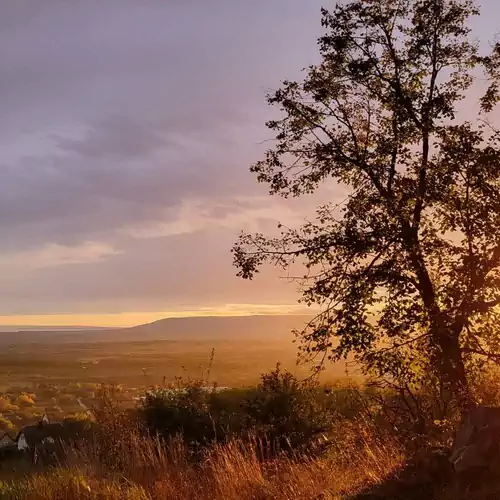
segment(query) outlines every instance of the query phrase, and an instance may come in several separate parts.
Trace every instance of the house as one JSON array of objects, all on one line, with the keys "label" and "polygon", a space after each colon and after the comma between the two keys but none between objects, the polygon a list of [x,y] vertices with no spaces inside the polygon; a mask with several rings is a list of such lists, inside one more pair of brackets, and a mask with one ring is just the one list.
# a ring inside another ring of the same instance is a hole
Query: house
[{"label": "house", "polygon": [[91,430],[86,422],[76,422],[50,423],[46,415],[37,424],[25,427],[18,434],[15,440],[17,444],[17,450],[29,456],[34,462],[43,456],[45,460],[54,458],[63,453],[66,445],[73,444],[78,441],[90,437]]},{"label": "house", "polygon": [[63,446],[62,446],[65,441],[65,431],[64,426],[60,423],[46,423],[42,420],[36,425],[28,426],[22,429],[16,438],[18,453],[22,453],[35,463],[41,459],[47,464],[57,460],[62,452]]},{"label": "house", "polygon": [[64,426],[60,423],[51,424],[46,413],[44,414],[41,420],[35,425],[28,426],[22,429],[18,434],[15,440],[18,450],[23,452],[30,451],[34,451],[46,445],[54,445],[63,441],[65,437],[65,433]]},{"label": "house", "polygon": [[5,433],[0,439],[0,449],[7,448],[11,447],[16,445],[16,441],[9,434]]},{"label": "house", "polygon": [[49,424],[34,425],[23,428],[19,433],[16,439],[17,445],[19,450],[22,451],[32,450],[38,447],[59,442],[64,440],[64,434],[65,434],[63,425],[61,423]]},{"label": "house", "polygon": [[9,435],[6,432],[0,439],[0,463],[11,458],[16,457],[19,453],[17,444],[15,440]]}]

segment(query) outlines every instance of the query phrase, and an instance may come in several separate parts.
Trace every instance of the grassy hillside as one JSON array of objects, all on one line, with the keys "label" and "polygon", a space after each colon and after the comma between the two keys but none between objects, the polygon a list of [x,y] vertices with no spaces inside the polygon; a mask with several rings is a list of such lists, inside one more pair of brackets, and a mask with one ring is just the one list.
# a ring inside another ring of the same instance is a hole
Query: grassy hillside
[{"label": "grassy hillside", "polygon": [[[298,381],[285,372],[277,370],[262,377],[259,385],[248,390],[213,392],[203,390],[195,383],[188,383],[181,392],[153,391],[135,411],[125,410],[107,394],[95,408],[93,422],[78,421],[93,433],[75,446],[64,446],[54,457],[49,449],[41,450],[35,465],[27,455],[0,460],[0,498],[7,500],[167,500],[451,500],[500,499],[499,475],[478,481],[465,483],[455,476],[446,457],[449,433],[445,428],[435,427],[439,432],[432,441],[411,430],[404,414],[395,425],[384,410],[389,402],[403,409],[395,394],[373,393],[362,386],[339,386],[326,393],[321,385]],[[427,395],[419,394],[422,404]]]}]

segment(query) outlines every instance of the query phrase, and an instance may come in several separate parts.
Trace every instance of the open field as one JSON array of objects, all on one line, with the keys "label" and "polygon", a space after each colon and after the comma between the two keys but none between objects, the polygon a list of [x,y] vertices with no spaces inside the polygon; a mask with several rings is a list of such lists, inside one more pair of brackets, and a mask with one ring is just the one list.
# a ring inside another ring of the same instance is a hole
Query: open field
[{"label": "open field", "polygon": [[[120,331],[112,330],[81,332],[28,332],[0,334],[3,345],[0,356],[0,430],[14,432],[24,425],[33,423],[46,411],[54,420],[82,413],[82,404],[91,408],[101,384],[119,386],[122,400],[130,405],[149,387],[169,383],[177,377],[206,380],[210,366],[209,383],[216,383],[220,386],[236,388],[254,385],[262,373],[272,371],[277,362],[300,378],[310,375],[310,366],[297,364],[297,345],[292,342],[290,318],[249,318],[171,320]],[[323,376],[327,378],[336,379],[344,375],[344,365],[330,366]]]},{"label": "open field", "polygon": [[[251,341],[179,341],[158,340],[152,341],[118,342],[99,342],[60,344],[21,344],[12,346],[0,353],[0,385],[3,390],[15,386],[30,386],[34,384],[107,383],[115,383],[130,386],[147,386],[161,383],[164,376],[168,379],[179,376],[201,377],[208,368],[211,350],[216,349],[210,379],[221,385],[234,387],[252,384],[258,380],[260,374],[273,368],[278,360],[288,369],[304,376],[308,373],[308,366],[296,366],[296,346],[290,342],[272,341],[264,344]],[[338,366],[327,371],[333,376],[341,376],[343,367]]]},{"label": "open field", "polygon": [[[254,384],[262,373],[271,370],[278,362],[298,376],[308,376],[309,366],[296,366],[297,356],[297,345],[293,343],[292,328],[302,328],[308,317],[298,316],[253,316],[249,317],[203,318],[172,318],[145,325],[120,330],[68,331],[31,331],[0,333],[0,389],[16,386],[31,386],[35,384],[114,383],[130,387],[154,385],[181,375],[196,378],[202,377],[208,366],[213,348],[215,353],[211,369],[211,381],[226,386],[237,387]],[[343,374],[344,367],[338,365],[329,369],[328,376],[338,377]]]}]

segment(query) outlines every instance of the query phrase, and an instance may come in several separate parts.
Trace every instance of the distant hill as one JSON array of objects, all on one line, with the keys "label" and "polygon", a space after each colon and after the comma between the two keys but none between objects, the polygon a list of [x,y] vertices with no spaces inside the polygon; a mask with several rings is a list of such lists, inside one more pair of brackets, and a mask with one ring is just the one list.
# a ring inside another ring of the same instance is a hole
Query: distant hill
[{"label": "distant hill", "polygon": [[270,335],[275,338],[284,337],[290,337],[292,329],[303,328],[310,319],[310,316],[288,315],[256,315],[255,316],[209,317],[169,318],[151,323],[117,331],[111,332],[113,336],[129,336],[141,338],[198,339],[222,339],[226,338],[251,339],[265,338]]},{"label": "distant hill", "polygon": [[248,340],[290,338],[292,329],[299,329],[304,327],[311,317],[303,315],[257,315],[253,316],[197,317],[167,318],[150,323],[129,328],[115,329],[98,329],[78,330],[70,329],[38,330],[11,332],[0,332],[0,344],[25,343],[83,342],[88,341],[112,341],[123,342],[147,340],[191,340],[195,341],[210,340]]}]

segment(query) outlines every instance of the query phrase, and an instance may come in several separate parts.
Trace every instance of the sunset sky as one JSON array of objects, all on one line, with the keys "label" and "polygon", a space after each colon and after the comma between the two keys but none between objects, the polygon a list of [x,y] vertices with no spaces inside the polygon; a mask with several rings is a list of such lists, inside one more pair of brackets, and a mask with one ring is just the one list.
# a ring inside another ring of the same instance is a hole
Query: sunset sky
[{"label": "sunset sky", "polygon": [[[75,325],[131,325],[174,315],[298,312],[296,287],[269,270],[250,283],[236,278],[229,248],[241,230],[270,231],[278,221],[297,225],[313,210],[318,197],[291,202],[268,196],[266,186],[259,186],[247,167],[262,155],[270,135],[263,122],[277,113],[265,105],[265,92],[278,87],[282,79],[300,77],[300,70],[317,60],[316,37],[321,34],[319,6],[334,4],[324,0],[42,0],[0,0],[0,235],[0,324]],[[497,0],[484,0],[482,18],[474,20],[474,33],[486,42],[499,30],[500,4]],[[334,200],[342,195],[337,189],[324,189],[319,198]]]}]

